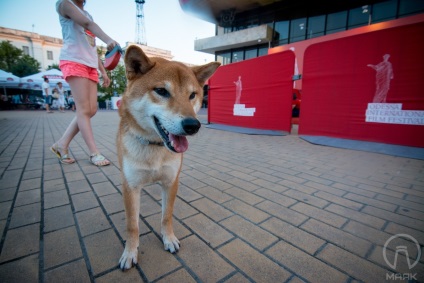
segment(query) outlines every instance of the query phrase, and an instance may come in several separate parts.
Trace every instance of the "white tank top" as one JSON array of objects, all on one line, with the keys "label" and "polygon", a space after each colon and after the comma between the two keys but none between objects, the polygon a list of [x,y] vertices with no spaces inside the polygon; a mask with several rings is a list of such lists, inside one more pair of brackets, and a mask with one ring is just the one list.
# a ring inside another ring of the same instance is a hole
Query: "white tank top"
[{"label": "white tank top", "polygon": [[59,15],[59,18],[62,29],[63,45],[59,59],[80,63],[93,68],[98,68],[98,62],[99,64],[95,41],[95,37],[92,33],[76,23],[72,20],[64,17],[59,13],[59,7],[63,1],[68,1],[74,5],[81,13],[91,20],[93,20],[90,14],[86,11],[82,10],[78,7],[70,0],[58,0],[56,4],[56,9]]}]

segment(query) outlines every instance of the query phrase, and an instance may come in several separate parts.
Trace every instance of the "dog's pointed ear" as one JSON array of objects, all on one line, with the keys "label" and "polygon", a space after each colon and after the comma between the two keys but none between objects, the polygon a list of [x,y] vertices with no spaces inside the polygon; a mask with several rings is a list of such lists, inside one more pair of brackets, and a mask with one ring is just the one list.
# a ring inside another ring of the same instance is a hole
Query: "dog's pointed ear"
[{"label": "dog's pointed ear", "polygon": [[154,67],[155,63],[152,62],[145,54],[140,47],[134,45],[130,45],[125,52],[125,56],[124,60],[126,69],[126,75],[128,80],[131,80],[136,77],[143,74],[147,73],[150,69]]},{"label": "dog's pointed ear", "polygon": [[206,82],[214,73],[221,64],[222,63],[216,62],[213,62],[203,65],[192,67],[192,69],[200,85],[204,85]]}]

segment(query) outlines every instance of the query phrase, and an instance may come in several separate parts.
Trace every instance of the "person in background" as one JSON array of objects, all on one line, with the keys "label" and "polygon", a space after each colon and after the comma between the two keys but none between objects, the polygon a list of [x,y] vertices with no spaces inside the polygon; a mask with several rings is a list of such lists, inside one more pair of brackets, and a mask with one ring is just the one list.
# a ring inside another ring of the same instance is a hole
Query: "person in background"
[{"label": "person in background", "polygon": [[75,111],[75,104],[72,94],[69,94],[67,99],[68,101],[68,105],[71,106],[71,110],[74,111]]},{"label": "person in background", "polygon": [[58,101],[59,107],[60,112],[64,113],[65,105],[65,91],[62,85],[62,82],[58,82],[57,85],[56,89],[59,95]]},{"label": "person in background", "polygon": [[50,106],[51,106],[53,101],[52,94],[50,87],[49,80],[46,76],[44,79],[44,81],[42,84],[42,92],[45,99],[45,104],[46,112],[48,113],[52,113],[54,112],[50,110]]},{"label": "person in background", "polygon": [[103,79],[103,86],[107,88],[110,84],[110,80],[97,53],[96,42],[96,37],[106,43],[108,51],[112,50],[118,43],[107,35],[93,20],[90,14],[84,10],[85,0],[58,0],[56,3],[56,10],[59,16],[59,20],[62,28],[63,44],[59,58],[60,62],[59,66],[66,81],[69,83],[76,107],[76,115],[60,139],[53,144],[50,149],[59,159],[61,163],[67,164],[71,164],[76,161],[69,156],[68,149],[70,143],[78,132],[80,131],[89,151],[89,161],[96,166],[105,166],[110,164],[110,161],[103,156],[99,151],[96,145],[90,119],[97,113],[97,84],[99,80],[97,68],[99,69]]}]

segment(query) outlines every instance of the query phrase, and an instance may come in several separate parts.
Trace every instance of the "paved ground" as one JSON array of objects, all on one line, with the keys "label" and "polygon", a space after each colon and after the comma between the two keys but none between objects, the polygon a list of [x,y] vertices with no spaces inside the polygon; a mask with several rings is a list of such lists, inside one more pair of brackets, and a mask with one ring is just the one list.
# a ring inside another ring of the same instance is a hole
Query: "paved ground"
[{"label": "paved ground", "polygon": [[[116,111],[100,111],[93,120],[98,146],[114,164],[100,169],[89,164],[86,146],[79,134],[71,146],[72,155],[79,161],[73,165],[61,165],[48,148],[61,134],[73,116],[71,112],[50,114],[40,111],[2,111],[0,118],[0,282],[266,282],[383,282],[388,278],[399,282],[399,276],[410,276],[424,282],[424,265],[422,260],[410,271],[405,257],[406,251],[412,265],[424,247],[424,161],[342,149],[312,145],[294,135],[285,137],[244,135],[203,128],[197,136],[190,138],[190,147],[185,156],[180,188],[175,210],[175,231],[182,244],[180,253],[173,255],[163,251],[159,233],[161,195],[158,185],[151,185],[143,190],[141,202],[141,226],[139,266],[123,273],[117,267],[125,239],[123,204],[121,198],[121,182],[115,146],[115,138],[119,117]],[[384,250],[389,263],[393,263],[397,245],[405,247],[398,254],[396,276],[384,259]],[[410,235],[396,238],[383,248],[390,237],[398,233]],[[414,239],[419,242],[419,249],[415,246]]]}]

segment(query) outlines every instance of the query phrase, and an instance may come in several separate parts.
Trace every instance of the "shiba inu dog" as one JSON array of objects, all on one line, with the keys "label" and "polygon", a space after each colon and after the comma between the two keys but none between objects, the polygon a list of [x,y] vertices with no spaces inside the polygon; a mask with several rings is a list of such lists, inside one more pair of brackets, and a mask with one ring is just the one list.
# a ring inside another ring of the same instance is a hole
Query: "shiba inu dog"
[{"label": "shiba inu dog", "polygon": [[118,156],[121,169],[123,198],[126,212],[127,234],[125,249],[119,261],[119,265],[122,270],[129,269],[137,263],[139,240],[139,224],[140,194],[141,188],[145,185],[158,182],[162,185],[162,209],[161,232],[165,250],[175,253],[180,249],[180,243],[173,231],[172,218],[174,203],[178,191],[179,175],[182,165],[183,153],[187,150],[189,145],[186,136],[197,133],[201,125],[195,116],[201,106],[203,95],[203,85],[213,74],[219,66],[220,62],[214,62],[199,66],[189,67],[179,62],[166,60],[161,58],[147,57],[139,47],[133,45],[128,48],[125,54],[125,64],[128,83],[119,108],[120,122],[117,143]]}]

